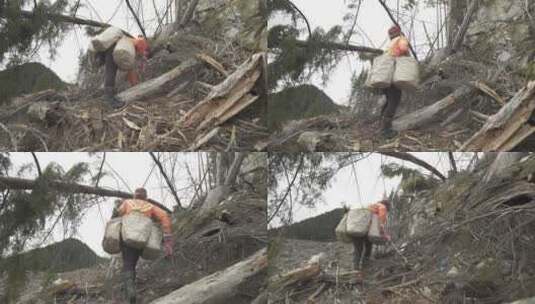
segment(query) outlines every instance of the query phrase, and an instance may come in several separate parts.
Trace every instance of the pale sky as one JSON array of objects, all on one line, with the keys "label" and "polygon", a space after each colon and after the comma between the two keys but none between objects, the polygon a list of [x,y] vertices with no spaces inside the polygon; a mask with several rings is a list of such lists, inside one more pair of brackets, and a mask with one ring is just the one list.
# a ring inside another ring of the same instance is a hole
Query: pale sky
[{"label": "pale sky", "polygon": [[[79,26],[74,26],[72,30],[68,33],[57,49],[57,54],[54,60],[49,60],[48,48],[42,48],[39,53],[39,57],[34,60],[42,63],[57,73],[62,80],[72,83],[76,81],[78,69],[78,57],[81,52],[86,52],[89,42],[89,38],[85,33],[85,27]],[[106,22],[123,29],[136,36],[141,33],[130,12],[124,0],[81,0],[83,7],[78,10],[77,17],[89,19],[102,22]],[[153,34],[157,25],[155,12],[151,1],[141,1],[144,9],[140,17],[144,22],[145,30],[150,37]],[[168,0],[153,0],[157,8],[161,9],[160,16],[163,16],[163,9]],[[132,4],[136,10],[138,1],[131,1]],[[174,13],[174,5],[170,8]]]},{"label": "pale sky", "polygon": [[[157,168],[152,169],[154,164],[148,153],[122,152],[107,152],[106,157],[106,163],[104,167],[111,175],[121,176],[124,182],[118,182],[111,176],[103,177],[99,185],[102,187],[131,192],[137,187],[142,186],[146,182],[145,186],[150,197],[162,203],[171,209],[175,206],[175,201],[168,190],[167,186],[161,177]],[[114,198],[108,198],[98,205],[90,208],[84,217],[83,222],[76,237],[84,242],[99,255],[104,256],[108,255],[102,250],[101,243],[106,222],[111,216]],[[43,153],[36,153],[43,169],[51,162],[57,162],[67,171],[74,163],[83,162],[89,162],[94,173],[98,172],[102,154],[99,153],[92,157],[85,153],[70,152],[66,153]],[[178,165],[175,172],[183,173],[175,175],[176,179],[175,187],[183,204],[188,204],[193,193],[181,189],[190,185],[183,162],[188,162],[193,174],[197,172],[197,152],[190,153],[178,153]],[[15,168],[19,168],[21,164],[34,163],[30,153],[11,153],[11,158]],[[63,240],[63,236],[59,228],[47,243]],[[35,170],[26,178],[34,178],[37,174]],[[171,155],[166,152],[166,156]]]},{"label": "pale sky", "polygon": [[[360,33],[354,34],[351,40],[351,44],[367,46],[384,49],[387,45],[387,30],[392,26],[392,22],[383,8],[377,1],[370,1],[364,0],[362,4],[357,22],[358,28],[362,29],[368,37]],[[349,51],[332,73],[327,85],[323,88],[320,76],[314,77],[312,83],[321,88],[338,104],[346,105],[349,99],[351,84],[351,78],[354,72],[361,71],[363,67],[369,68],[369,63],[358,60],[358,54]],[[343,0],[315,1],[304,0],[293,0],[294,4],[305,14],[313,30],[318,27],[328,30],[336,25],[344,25],[344,17],[349,11],[346,6],[347,2]],[[418,21],[414,25],[417,44],[427,41],[422,21],[426,23],[426,27],[430,35],[434,38],[436,25],[435,8],[427,8],[419,7]],[[386,0],[390,8],[396,8],[397,0]],[[416,48],[420,57],[424,57],[426,50],[421,48]],[[272,24],[281,22],[280,18],[275,18]],[[404,29],[408,35],[409,29]],[[308,33],[303,33],[305,39]],[[305,26],[303,21],[300,25]]]},{"label": "pale sky", "polygon": [[[430,174],[430,172],[422,168],[411,163],[373,153],[372,155],[356,163],[355,168],[357,175],[356,181],[351,166],[345,168],[339,171],[335,176],[330,186],[323,194],[324,203],[320,203],[314,208],[309,208],[302,206],[295,207],[294,212],[294,221],[298,222],[308,218],[316,216],[337,208],[341,208],[344,201],[350,208],[363,207],[381,200],[385,194],[387,195],[398,187],[401,178],[389,179],[383,178],[381,174],[380,167],[382,163],[398,163],[410,168],[415,168],[426,174]],[[410,153],[424,160],[439,170],[443,175],[447,176],[450,166],[447,154],[443,152],[420,152],[416,153]],[[456,159],[458,159],[458,168],[464,168],[467,166],[466,156],[472,154],[466,153],[454,153]],[[276,221],[273,225],[277,226]]]}]

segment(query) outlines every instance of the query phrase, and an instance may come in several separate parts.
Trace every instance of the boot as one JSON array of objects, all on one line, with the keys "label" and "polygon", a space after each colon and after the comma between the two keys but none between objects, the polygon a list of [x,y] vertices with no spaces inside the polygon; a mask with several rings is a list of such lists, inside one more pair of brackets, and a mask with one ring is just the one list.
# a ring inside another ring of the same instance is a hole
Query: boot
[{"label": "boot", "polygon": [[391,139],[397,136],[398,134],[397,132],[392,129],[392,119],[390,118],[383,117],[382,122],[382,137],[385,139]]},{"label": "boot", "polygon": [[115,97],[115,90],[112,88],[107,88],[109,87],[105,88],[104,93],[103,100],[114,109],[118,109],[123,107],[126,104]]},{"label": "boot", "polygon": [[125,297],[125,298],[129,304],[135,304],[136,302],[135,278],[135,275],[133,271],[122,272],[122,280],[124,285]]}]

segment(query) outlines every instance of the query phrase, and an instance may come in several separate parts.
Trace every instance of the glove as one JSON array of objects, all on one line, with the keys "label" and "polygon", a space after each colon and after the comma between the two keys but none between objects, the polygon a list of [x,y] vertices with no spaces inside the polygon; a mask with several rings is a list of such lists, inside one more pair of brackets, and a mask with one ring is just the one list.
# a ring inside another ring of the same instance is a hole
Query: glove
[{"label": "glove", "polygon": [[172,235],[164,235],[164,252],[166,257],[172,257],[173,255],[173,251],[174,243]]}]

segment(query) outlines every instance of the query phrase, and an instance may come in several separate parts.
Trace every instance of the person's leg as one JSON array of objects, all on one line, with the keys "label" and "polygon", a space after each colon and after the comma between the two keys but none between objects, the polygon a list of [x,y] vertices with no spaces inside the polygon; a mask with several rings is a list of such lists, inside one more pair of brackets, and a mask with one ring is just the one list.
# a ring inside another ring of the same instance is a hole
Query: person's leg
[{"label": "person's leg", "polygon": [[353,238],[353,269],[355,270],[359,270],[360,268],[360,263],[363,251],[363,238]]},{"label": "person's leg", "polygon": [[386,103],[383,109],[382,114],[382,128],[385,135],[394,135],[392,128],[392,122],[397,110],[401,100],[402,91],[396,87],[392,86],[391,88],[385,89]]},{"label": "person's leg", "polygon": [[136,292],[135,287],[136,271],[135,271],[137,263],[141,254],[139,249],[132,248],[123,244],[122,243],[121,250],[123,261],[123,266],[122,277],[125,291],[126,299],[132,304],[136,303]]},{"label": "person's leg", "polygon": [[104,91],[106,100],[112,107],[117,108],[121,107],[125,104],[116,99],[115,94],[115,88],[116,78],[118,67],[115,62],[113,58],[113,50],[115,45],[111,46],[105,53],[105,68]]},{"label": "person's leg", "polygon": [[366,237],[364,241],[363,258],[363,264],[366,264],[369,260],[370,259],[373,247],[373,245]]}]

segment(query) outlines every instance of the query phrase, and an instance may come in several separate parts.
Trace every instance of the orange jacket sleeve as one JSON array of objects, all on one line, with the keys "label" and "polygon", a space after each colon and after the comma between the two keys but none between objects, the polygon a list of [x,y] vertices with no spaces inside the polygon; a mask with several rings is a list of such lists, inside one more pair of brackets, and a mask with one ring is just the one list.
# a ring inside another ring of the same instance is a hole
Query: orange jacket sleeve
[{"label": "orange jacket sleeve", "polygon": [[377,203],[369,206],[370,211],[378,216],[378,217],[380,221],[383,225],[386,225],[387,219],[387,211],[386,207],[382,204],[381,203]]},{"label": "orange jacket sleeve", "polygon": [[170,217],[167,213],[167,212],[158,207],[154,206],[153,206],[151,210],[151,217],[157,219],[155,220],[159,221],[162,227],[164,234],[171,234],[172,232],[172,226]]}]

